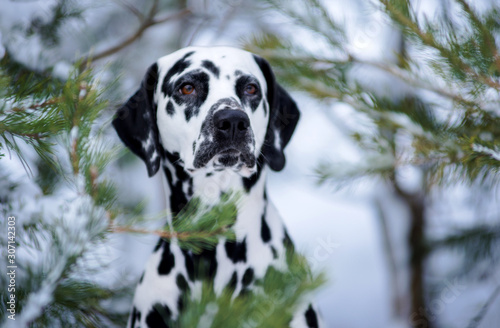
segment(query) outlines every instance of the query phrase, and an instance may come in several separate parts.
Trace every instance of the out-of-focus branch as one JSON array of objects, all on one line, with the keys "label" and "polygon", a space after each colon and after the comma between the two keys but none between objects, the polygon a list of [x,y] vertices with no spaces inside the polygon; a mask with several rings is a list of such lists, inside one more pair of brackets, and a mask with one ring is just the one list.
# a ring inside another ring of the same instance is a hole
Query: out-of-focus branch
[{"label": "out-of-focus branch", "polygon": [[81,69],[84,69],[90,66],[91,63],[97,60],[107,57],[116,53],[120,51],[133,43],[141,37],[147,29],[153,26],[184,17],[185,16],[192,12],[187,8],[179,11],[175,13],[163,16],[164,17],[156,18],[155,17],[157,13],[158,1],[155,1],[151,9],[146,17],[142,21],[140,25],[134,33],[120,43],[116,45],[92,55],[89,55],[80,59],[81,63]]},{"label": "out-of-focus branch", "polygon": [[418,192],[411,193],[402,189],[395,176],[394,171],[389,180],[394,188],[396,194],[404,200],[410,212],[410,230],[407,238],[407,242],[410,252],[410,286],[411,308],[410,307],[411,318],[416,317],[425,324],[425,327],[434,327],[426,312],[422,313],[420,309],[426,309],[424,285],[424,264],[426,255],[425,248],[425,227],[426,223],[425,212],[425,194]]},{"label": "out-of-focus branch", "polygon": [[435,40],[435,39],[431,33],[423,31],[417,24],[407,17],[387,0],[379,0],[393,16],[395,20],[407,28],[416,35],[424,44],[433,48],[439,51],[443,58],[447,59],[454,65],[459,68],[464,72],[468,73],[470,77],[477,81],[487,85],[492,88],[500,91],[500,83],[494,80],[490,76],[485,76],[477,72],[458,57],[453,54],[450,50]]},{"label": "out-of-focus branch", "polygon": [[491,54],[495,60],[495,65],[500,72],[500,55],[493,35],[491,30],[487,27],[485,25],[482,21],[470,6],[467,1],[461,0],[457,0],[463,8],[465,12],[469,15],[471,19],[474,23],[480,30],[485,39],[486,44],[490,50]]},{"label": "out-of-focus branch", "polygon": [[[434,84],[427,81],[423,81],[417,78],[413,78],[404,70],[393,66],[389,64],[373,61],[364,60],[351,54],[347,54],[347,59],[343,60],[332,60],[324,58],[315,58],[294,56],[294,60],[301,60],[309,62],[313,59],[315,63],[319,64],[336,65],[344,65],[354,63],[370,66],[381,70],[395,77],[412,86],[425,90],[430,91],[438,95],[469,106],[473,106],[474,103],[464,98],[460,95],[434,85]],[[284,53],[281,55],[271,50],[260,49],[256,50],[260,55],[267,58],[276,59],[289,60],[288,54]]]},{"label": "out-of-focus branch", "polygon": [[494,302],[500,293],[500,286],[498,286],[493,292],[485,303],[481,308],[480,312],[470,321],[467,327],[468,328],[475,328],[479,327],[481,322],[486,314],[488,310]]},{"label": "out-of-focus branch", "polygon": [[134,233],[143,234],[156,235],[162,238],[169,239],[175,238],[181,240],[187,240],[191,238],[204,238],[221,235],[224,231],[224,229],[219,229],[212,232],[202,232],[204,231],[196,232],[173,232],[161,230],[150,230],[129,226],[121,226],[110,224],[110,231],[116,233]]},{"label": "out-of-focus branch", "polygon": [[139,20],[143,21],[145,18],[144,14],[137,9],[136,7],[129,3],[124,0],[115,0],[115,1],[128,10],[134,15],[139,18]]},{"label": "out-of-focus branch", "polygon": [[411,78],[405,70],[383,63],[372,61],[368,61],[364,60],[351,56],[350,55],[350,60],[353,62],[370,66],[374,67],[392,75],[397,78],[412,86],[435,93],[443,97],[448,98],[454,101],[470,106],[474,103],[464,98],[460,95],[452,92],[446,89],[440,88],[427,81],[423,81],[419,79]]},{"label": "out-of-focus branch", "polygon": [[382,233],[383,243],[385,253],[388,263],[390,279],[392,286],[391,290],[394,315],[397,318],[403,318],[403,296],[400,289],[400,276],[397,264],[395,252],[390,232],[387,214],[383,206],[381,198],[375,197],[375,204],[378,215],[377,216],[379,220]]}]

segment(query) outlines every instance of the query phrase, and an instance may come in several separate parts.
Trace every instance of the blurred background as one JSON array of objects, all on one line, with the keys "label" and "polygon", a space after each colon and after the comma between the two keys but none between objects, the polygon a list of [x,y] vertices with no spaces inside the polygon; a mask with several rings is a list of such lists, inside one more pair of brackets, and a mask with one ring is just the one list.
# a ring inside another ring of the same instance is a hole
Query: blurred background
[{"label": "blurred background", "polygon": [[[498,1],[422,0],[394,1],[357,0],[263,1],[219,0],[10,1],[0,0],[0,56],[36,72],[44,72],[62,80],[68,77],[77,60],[89,61],[111,105],[107,118],[102,121],[110,141],[120,144],[109,123],[114,110],[136,91],[148,67],[158,58],[186,46],[233,45],[259,54],[270,61],[280,82],[291,92],[303,116],[286,151],[287,165],[282,172],[271,172],[268,179],[269,197],[279,210],[299,251],[306,255],[313,269],[326,272],[330,281],[313,296],[328,327],[498,327],[500,322],[499,219],[500,209],[498,181],[500,126],[499,122],[500,18]],[[59,199],[67,199],[62,182],[50,177],[32,149],[20,146],[32,173],[28,174],[19,157],[12,155],[0,159],[2,198],[25,224],[33,213],[41,208],[60,208]],[[91,267],[107,267],[86,277],[100,284],[135,284],[158,237],[115,233],[86,256],[84,262]],[[126,153],[105,172],[117,186],[119,201],[131,207],[142,201],[144,213],[155,214],[164,209],[162,184],[159,175],[149,179],[143,163]],[[162,222],[152,221],[149,227],[160,227]],[[126,310],[129,305],[125,299],[120,306]]]}]

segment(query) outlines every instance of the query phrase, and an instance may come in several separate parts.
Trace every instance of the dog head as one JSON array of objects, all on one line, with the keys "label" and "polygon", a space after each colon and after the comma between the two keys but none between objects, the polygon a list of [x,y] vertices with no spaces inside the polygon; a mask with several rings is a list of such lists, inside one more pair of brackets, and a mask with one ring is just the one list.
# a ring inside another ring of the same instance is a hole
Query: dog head
[{"label": "dog head", "polygon": [[149,68],[138,91],[118,111],[113,124],[122,141],[145,162],[150,176],[157,172],[164,157],[169,154],[176,158],[176,163],[182,165],[187,172],[194,172],[198,170],[216,171],[231,169],[248,178],[256,171],[259,155],[273,170],[280,171],[285,163],[284,148],[289,141],[299,118],[299,111],[294,101],[282,87],[276,83],[274,75],[267,61],[246,51],[225,47],[188,47],[161,58]]}]

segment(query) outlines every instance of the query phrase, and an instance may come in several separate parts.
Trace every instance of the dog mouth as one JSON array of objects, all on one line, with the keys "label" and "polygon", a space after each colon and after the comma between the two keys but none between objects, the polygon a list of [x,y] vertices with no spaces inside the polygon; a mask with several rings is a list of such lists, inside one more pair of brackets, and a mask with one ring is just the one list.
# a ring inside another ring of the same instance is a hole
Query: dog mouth
[{"label": "dog mouth", "polygon": [[204,168],[209,170],[222,171],[228,169],[236,172],[247,171],[252,171],[253,173],[256,163],[256,157],[247,146],[242,149],[238,149],[237,147],[224,147],[223,149],[212,147],[201,154],[195,157],[194,164],[194,170]]},{"label": "dog mouth", "polygon": [[241,153],[242,152],[238,150],[233,148],[229,148],[229,149],[224,150],[218,153],[217,155],[224,156],[239,156]]},{"label": "dog mouth", "polygon": [[236,171],[240,170],[243,166],[252,167],[255,165],[255,157],[253,154],[249,154],[233,148],[229,148],[219,152],[213,157],[213,165],[215,170],[221,170],[227,168],[231,168]]}]

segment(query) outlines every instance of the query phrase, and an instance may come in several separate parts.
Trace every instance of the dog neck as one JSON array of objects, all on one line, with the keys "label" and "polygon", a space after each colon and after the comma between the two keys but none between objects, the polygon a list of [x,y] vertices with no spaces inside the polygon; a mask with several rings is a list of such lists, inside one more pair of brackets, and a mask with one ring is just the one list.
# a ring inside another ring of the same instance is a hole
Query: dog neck
[{"label": "dog neck", "polygon": [[[267,201],[265,189],[266,167],[262,156],[257,159],[257,172],[247,178],[243,177],[236,172],[229,169],[220,171],[208,172],[201,170],[190,174],[184,170],[183,164],[179,157],[168,153],[163,162],[163,169],[165,181],[165,191],[167,199],[167,216],[169,223],[175,218],[175,214],[180,212],[192,197],[197,197],[204,203],[210,205],[214,205],[220,202],[221,198],[224,194],[233,193],[238,194],[238,206],[237,225],[245,224],[242,222],[247,217],[253,218],[256,212],[264,212]],[[252,215],[247,215],[247,212],[252,212]]]}]

